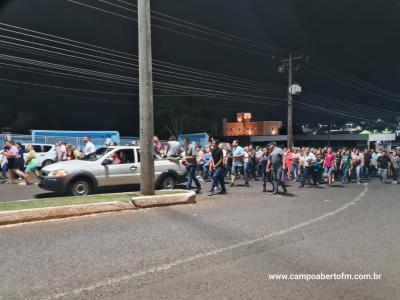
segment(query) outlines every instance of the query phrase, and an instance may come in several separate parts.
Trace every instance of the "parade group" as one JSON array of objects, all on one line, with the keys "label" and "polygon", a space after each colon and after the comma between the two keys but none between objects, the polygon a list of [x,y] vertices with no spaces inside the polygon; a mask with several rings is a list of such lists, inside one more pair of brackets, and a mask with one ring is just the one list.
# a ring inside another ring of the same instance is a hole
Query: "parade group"
[{"label": "parade group", "polygon": [[[390,183],[397,184],[400,164],[400,149],[390,152],[383,149],[334,149],[329,147],[317,148],[306,147],[289,149],[278,147],[275,142],[269,143],[267,147],[249,145],[241,147],[236,139],[231,143],[221,143],[216,140],[211,140],[209,144],[203,148],[194,144],[188,138],[181,145],[175,137],[171,137],[165,146],[155,137],[154,146],[155,152],[159,155],[169,158],[180,158],[187,168],[187,189],[192,189],[192,183],[195,183],[197,193],[201,190],[201,181],[212,181],[210,194],[218,193],[226,194],[226,181],[233,187],[238,179],[244,180],[244,186],[249,187],[249,181],[262,180],[263,186],[262,192],[268,192],[272,194],[287,193],[286,183],[291,182],[298,182],[298,187],[302,189],[306,185],[317,187],[322,184],[329,186],[338,181],[344,184],[353,183],[359,184],[366,178],[379,177],[382,183]],[[267,183],[271,184],[271,189],[267,190]]]},{"label": "parade group", "polygon": [[[201,192],[203,181],[211,181],[210,195],[226,193],[226,183],[233,187],[238,180],[242,180],[243,186],[250,187],[249,182],[261,180],[263,185],[262,192],[268,192],[272,194],[287,193],[287,182],[297,182],[300,189],[306,186],[319,187],[322,183],[329,187],[336,182],[360,184],[363,179],[378,177],[382,183],[388,183],[397,184],[400,169],[400,148],[390,152],[383,149],[348,149],[344,148],[334,149],[329,147],[317,148],[304,147],[287,149],[279,147],[273,141],[265,147],[249,145],[241,146],[237,139],[230,143],[222,143],[212,138],[206,147],[202,147],[186,138],[181,144],[175,137],[171,136],[168,141],[163,143],[155,136],[154,143],[154,151],[157,156],[181,162],[187,168],[187,189],[192,189],[192,184],[196,184],[196,193]],[[19,184],[31,184],[32,175],[39,174],[36,159],[36,154],[31,145],[24,147],[11,141],[6,140],[2,164],[2,177],[5,183],[12,183],[15,176],[25,180]],[[85,138],[81,151],[60,141],[56,144],[57,161],[77,159],[97,150],[89,138]],[[107,146],[117,146],[114,142]],[[271,189],[267,189],[269,183]]]}]

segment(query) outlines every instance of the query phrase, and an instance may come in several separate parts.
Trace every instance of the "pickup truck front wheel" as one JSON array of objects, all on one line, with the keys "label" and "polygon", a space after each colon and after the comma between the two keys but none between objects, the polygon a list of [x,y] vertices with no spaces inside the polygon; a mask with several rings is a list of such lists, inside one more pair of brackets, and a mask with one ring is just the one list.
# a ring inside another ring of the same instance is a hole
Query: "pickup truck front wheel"
[{"label": "pickup truck front wheel", "polygon": [[69,187],[69,194],[75,196],[83,196],[87,195],[91,193],[91,185],[87,180],[83,179],[79,179],[72,182]]},{"label": "pickup truck front wheel", "polygon": [[175,178],[171,175],[167,174],[165,175],[164,175],[158,180],[157,185],[157,189],[174,189],[176,184]]}]

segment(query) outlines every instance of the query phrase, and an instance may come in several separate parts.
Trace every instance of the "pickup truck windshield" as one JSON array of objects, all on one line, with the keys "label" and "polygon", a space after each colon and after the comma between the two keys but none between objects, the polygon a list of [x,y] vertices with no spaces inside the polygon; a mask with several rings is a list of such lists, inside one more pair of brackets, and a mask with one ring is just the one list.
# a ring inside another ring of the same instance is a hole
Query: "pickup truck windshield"
[{"label": "pickup truck windshield", "polygon": [[113,148],[109,148],[103,147],[98,149],[97,148],[96,152],[89,154],[83,157],[81,160],[91,161],[95,161],[99,159],[109,152],[113,150]]}]

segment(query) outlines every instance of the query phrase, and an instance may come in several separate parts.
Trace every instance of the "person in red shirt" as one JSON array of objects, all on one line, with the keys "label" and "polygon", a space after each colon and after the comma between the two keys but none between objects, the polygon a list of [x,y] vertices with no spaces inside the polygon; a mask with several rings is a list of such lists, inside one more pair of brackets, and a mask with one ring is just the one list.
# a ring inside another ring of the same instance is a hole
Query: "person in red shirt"
[{"label": "person in red shirt", "polygon": [[328,148],[328,150],[325,156],[324,163],[324,178],[325,176],[328,180],[328,184],[331,185],[333,176],[334,164],[336,155],[335,154],[332,150],[332,148]]},{"label": "person in red shirt", "polygon": [[285,154],[285,163],[287,175],[289,180],[292,181],[293,179],[294,174],[293,170],[294,158],[294,154],[292,149],[289,149]]}]

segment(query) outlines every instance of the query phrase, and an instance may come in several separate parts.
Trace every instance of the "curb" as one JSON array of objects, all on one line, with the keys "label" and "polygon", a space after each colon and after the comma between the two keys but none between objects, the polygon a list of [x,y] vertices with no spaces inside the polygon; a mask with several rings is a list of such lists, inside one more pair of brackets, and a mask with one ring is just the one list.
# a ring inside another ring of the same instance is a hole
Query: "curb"
[{"label": "curb", "polygon": [[64,206],[28,209],[9,211],[0,212],[0,226],[13,224],[24,223],[54,219],[58,219],[102,213],[115,212],[127,210],[133,210],[141,208],[145,208],[184,204],[189,204],[196,203],[196,195],[194,192],[185,190],[174,190],[179,194],[172,194],[149,196],[132,197],[132,203],[125,203],[117,201]]},{"label": "curb", "polygon": [[132,204],[116,201],[111,202],[95,203],[88,204],[55,207],[51,207],[19,210],[0,212],[0,225],[7,225],[21,223],[54,219],[58,219],[100,213],[113,212],[137,209]]},{"label": "curb", "polygon": [[182,190],[174,190],[181,193],[175,194],[165,195],[145,196],[133,197],[132,202],[136,208],[146,208],[166,206],[176,205],[183,204],[191,204],[196,203],[196,193],[192,191]]}]

